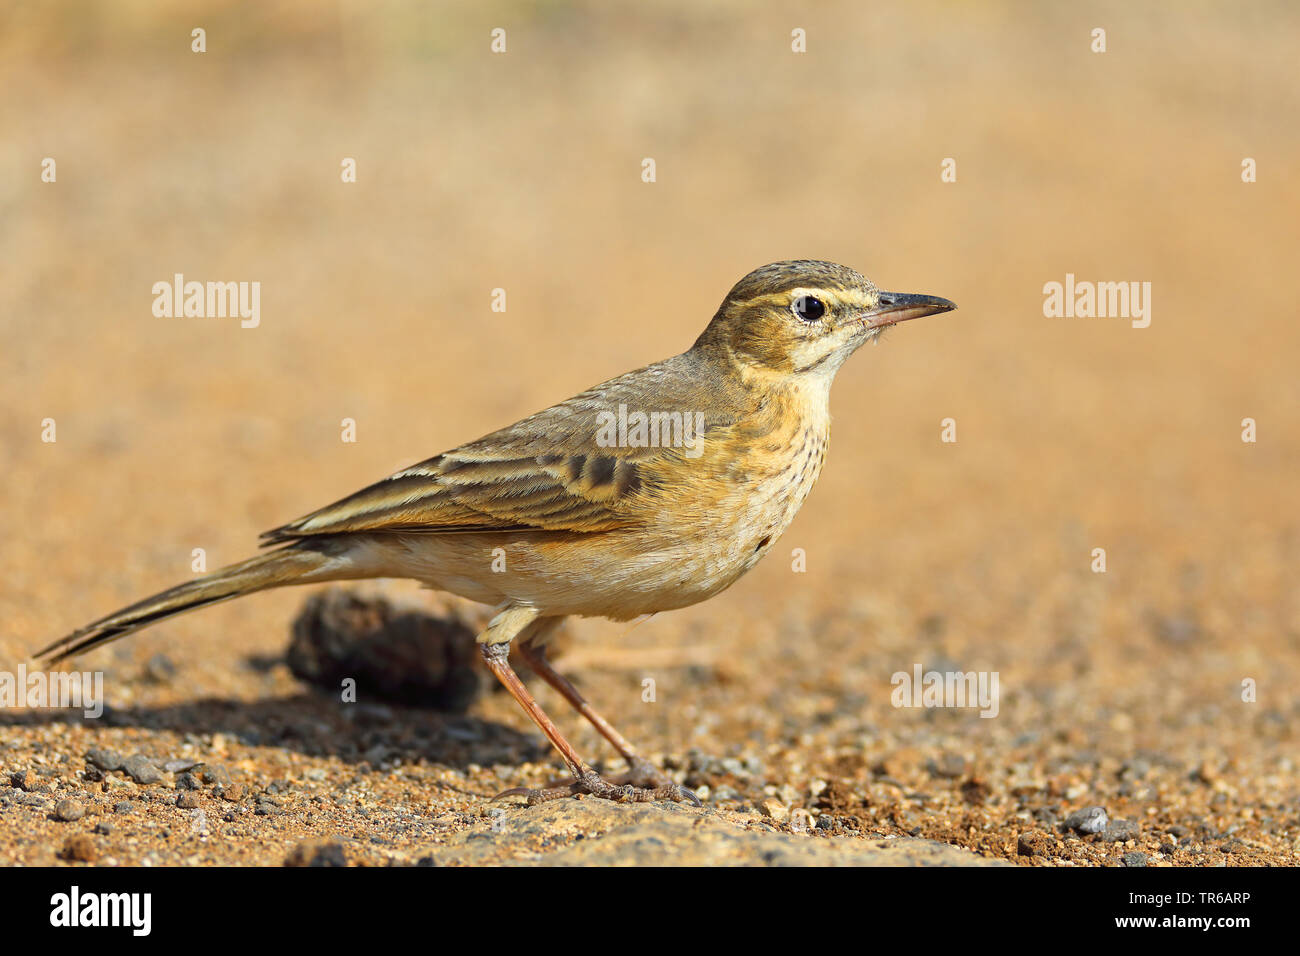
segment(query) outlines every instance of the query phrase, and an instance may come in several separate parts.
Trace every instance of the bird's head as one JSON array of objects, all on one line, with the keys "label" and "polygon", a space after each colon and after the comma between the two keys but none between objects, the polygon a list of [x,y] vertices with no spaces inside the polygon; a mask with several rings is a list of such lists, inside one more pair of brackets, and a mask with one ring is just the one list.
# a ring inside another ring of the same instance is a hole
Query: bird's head
[{"label": "bird's head", "polygon": [[743,368],[791,375],[832,376],[853,351],[881,334],[884,328],[907,320],[956,309],[955,303],[937,296],[882,292],[867,278],[848,267],[824,261],[796,260],[768,264],[748,274],[732,288],[694,348],[725,356]]}]

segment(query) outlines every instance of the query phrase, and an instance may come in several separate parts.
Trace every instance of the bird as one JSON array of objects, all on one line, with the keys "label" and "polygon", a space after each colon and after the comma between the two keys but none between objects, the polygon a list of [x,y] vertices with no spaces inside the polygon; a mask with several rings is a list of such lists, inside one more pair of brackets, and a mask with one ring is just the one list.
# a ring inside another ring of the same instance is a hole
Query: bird
[{"label": "bird", "polygon": [[[262,535],[263,551],[243,561],[170,588],[90,623],[36,652],[35,661],[46,668],[178,614],[271,588],[367,578],[407,578],[494,608],[477,641],[482,660],[560,754],[570,778],[542,788],[513,788],[496,797],[523,797],[529,805],[580,794],[622,802],[666,800],[699,804],[697,796],[646,761],[550,662],[545,648],[562,622],[572,616],[626,621],[703,602],[728,588],[770,551],[810,493],[823,467],[830,437],[830,385],[851,354],[899,322],[954,310],[956,304],[938,296],[885,292],[852,268],[821,260],[790,260],[766,264],[737,281],[689,350],[604,382],[505,428],[405,468],[340,500]],[[628,764],[628,774],[606,779],[581,757],[535,700],[508,661],[512,644],[536,673],[595,727]]]}]

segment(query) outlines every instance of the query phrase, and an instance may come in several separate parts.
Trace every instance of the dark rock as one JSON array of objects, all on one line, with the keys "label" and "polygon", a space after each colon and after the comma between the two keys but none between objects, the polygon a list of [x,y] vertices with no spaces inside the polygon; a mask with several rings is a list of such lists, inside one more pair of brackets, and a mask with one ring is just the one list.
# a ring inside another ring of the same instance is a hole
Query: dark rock
[{"label": "dark rock", "polygon": [[93,862],[98,856],[97,848],[93,838],[88,834],[82,833],[71,836],[65,841],[59,854],[62,859],[78,862]]},{"label": "dark rock", "polygon": [[16,771],[10,775],[10,782],[12,787],[17,788],[29,793],[44,789],[44,785],[42,784],[38,775],[32,770]]},{"label": "dark rock", "polygon": [[475,666],[477,651],[474,632],[457,618],[444,619],[411,610],[398,610],[383,598],[363,598],[338,588],[310,597],[294,622],[287,661],[294,676],[338,696],[343,679],[355,679],[359,700],[369,703],[384,701],[463,713],[478,692],[479,679]]},{"label": "dark rock", "polygon": [[962,797],[968,803],[974,806],[982,805],[989,795],[990,789],[985,781],[976,778],[972,778],[965,781],[961,786]]},{"label": "dark rock", "polygon": [[109,772],[121,770],[124,764],[124,758],[115,751],[107,749],[100,749],[96,748],[89,751],[86,755],[87,762],[102,771]]},{"label": "dark rock", "polygon": [[183,774],[176,779],[176,785],[178,789],[185,790],[197,790],[201,788],[201,783],[199,777],[192,773],[187,772]]},{"label": "dark rock", "polygon": [[129,757],[123,762],[122,769],[137,783],[145,785],[155,784],[162,780],[162,773],[151,759],[141,754],[136,754]]},{"label": "dark rock", "polygon": [[1148,857],[1145,853],[1137,852],[1124,853],[1122,860],[1123,864],[1128,867],[1145,867],[1148,861]]}]

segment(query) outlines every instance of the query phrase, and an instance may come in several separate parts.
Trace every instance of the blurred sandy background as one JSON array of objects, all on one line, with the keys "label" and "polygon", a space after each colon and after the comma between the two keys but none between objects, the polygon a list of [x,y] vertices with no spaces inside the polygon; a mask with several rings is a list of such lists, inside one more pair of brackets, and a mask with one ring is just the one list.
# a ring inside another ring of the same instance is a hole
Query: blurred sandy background
[{"label": "blurred sandy background", "polygon": [[[1300,448],[1297,300],[1298,8],[1288,4],[978,4],[512,3],[166,4],[7,3],[0,11],[0,604],[0,656],[8,661],[125,602],[187,577],[193,547],[215,567],[250,554],[257,534],[410,463],[510,422],[606,378],[689,347],[735,279],[768,260],[811,257],[844,261],[888,289],[946,295],[960,311],[907,325],[847,364],[836,384],[834,445],[818,488],[772,556],[721,598],[635,626],[579,621],[571,658],[615,724],[654,753],[764,754],[772,787],[840,773],[880,808],[880,761],[897,752],[956,753],[993,793],[994,829],[1015,843],[1017,774],[1049,795],[1059,759],[1082,759],[1055,800],[1070,807],[1131,799],[1123,814],[1145,820],[1177,797],[1220,838],[1247,826],[1249,846],[1294,859],[1300,622],[1296,480]],[[241,661],[282,649],[299,590],[228,604],[145,632],[87,662],[120,669],[109,700],[145,708],[190,698],[253,699],[296,693],[288,675],[252,678]],[[1001,672],[1001,717],[892,709],[890,674],[939,663]],[[1044,318],[1042,286],[1070,272],[1085,280],[1152,282],[1152,325],[1139,331],[1123,319]],[[229,319],[155,319],[150,286],[179,272],[191,279],[262,282],[260,328]],[[1147,751],[1166,755],[1173,790],[1115,796],[1121,763]],[[158,651],[178,664],[175,686],[137,685],[125,678]],[[483,715],[523,729],[523,718],[493,697]],[[659,678],[659,707],[640,703],[643,674]],[[709,679],[689,679],[675,661],[711,661]],[[942,836],[924,812],[893,796],[913,823]],[[562,715],[580,748],[596,750],[595,736]],[[489,54],[489,30],[506,28],[508,53]],[[340,183],[341,158],[356,157],[359,182]],[[339,442],[344,417],[357,419],[359,443]],[[39,181],[44,156],[57,159],[58,184]],[[207,53],[189,52],[193,27],[207,29]],[[1108,53],[1090,52],[1092,28],[1106,28]],[[1242,158],[1258,160],[1258,183],[1242,184]],[[1107,549],[1108,573],[1089,571],[1094,547]],[[791,53],[792,28],[807,30],[808,53]],[[1258,420],[1258,443],[1240,441],[1244,417]],[[943,158],[956,158],[958,182],[939,181]],[[939,442],[945,417],[957,420],[957,444]],[[57,444],[40,442],[43,418],[57,420]],[[508,312],[489,310],[494,287],[507,289]],[[1258,680],[1258,702],[1241,702],[1242,679]],[[789,554],[806,549],[808,573],[792,574]],[[642,158],[656,159],[658,182],[641,182]]]}]

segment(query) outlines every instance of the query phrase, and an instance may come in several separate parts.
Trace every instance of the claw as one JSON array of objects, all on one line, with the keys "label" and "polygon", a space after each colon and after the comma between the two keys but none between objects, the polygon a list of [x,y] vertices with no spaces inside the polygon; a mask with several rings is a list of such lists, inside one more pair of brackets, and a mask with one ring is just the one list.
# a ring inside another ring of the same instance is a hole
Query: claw
[{"label": "claw", "polygon": [[589,770],[567,786],[538,789],[523,787],[511,788],[496,795],[493,800],[519,796],[525,797],[529,806],[582,794],[618,802],[650,802],[667,799],[676,802],[687,802],[696,807],[703,806],[698,797],[690,790],[664,778],[664,782],[652,788],[613,783],[602,778],[595,771]]}]

